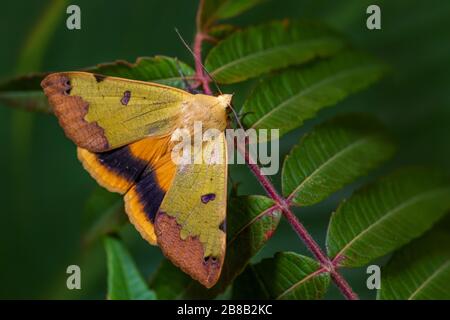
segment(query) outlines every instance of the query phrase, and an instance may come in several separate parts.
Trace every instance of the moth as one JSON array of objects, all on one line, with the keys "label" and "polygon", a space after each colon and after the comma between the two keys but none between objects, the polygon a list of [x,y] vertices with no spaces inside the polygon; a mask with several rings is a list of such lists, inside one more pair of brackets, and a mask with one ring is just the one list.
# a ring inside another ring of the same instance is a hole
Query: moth
[{"label": "moth", "polygon": [[[159,245],[163,253],[176,265],[207,288],[211,287],[218,281],[225,256],[226,238],[225,228],[227,191],[227,146],[224,131],[227,125],[227,111],[232,95],[211,96],[202,94],[192,94],[183,90],[159,84],[98,75],[84,72],[51,73],[42,81],[41,85],[65,134],[77,145],[77,155],[83,166],[98,183],[110,191],[124,194],[125,210],[130,220],[145,240],[154,245]],[[203,142],[205,150],[218,150],[222,151],[206,153],[206,157],[220,157],[211,161],[178,165],[172,159],[173,144],[171,137],[174,131],[181,128],[191,132],[195,121],[201,122],[204,130],[215,129],[221,131],[217,138]]]}]

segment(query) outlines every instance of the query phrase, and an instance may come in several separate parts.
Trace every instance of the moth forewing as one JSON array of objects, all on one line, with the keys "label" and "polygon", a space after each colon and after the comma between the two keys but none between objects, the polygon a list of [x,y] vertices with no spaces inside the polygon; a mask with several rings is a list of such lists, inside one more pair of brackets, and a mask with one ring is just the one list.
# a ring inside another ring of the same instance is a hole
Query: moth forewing
[{"label": "moth forewing", "polygon": [[65,72],[51,74],[44,79],[41,84],[56,115],[67,136],[78,146],[92,152],[101,152],[111,150],[134,142],[149,136],[160,136],[170,134],[178,125],[181,115],[182,103],[191,99],[193,95],[182,90],[154,83],[104,76],[83,72]]}]

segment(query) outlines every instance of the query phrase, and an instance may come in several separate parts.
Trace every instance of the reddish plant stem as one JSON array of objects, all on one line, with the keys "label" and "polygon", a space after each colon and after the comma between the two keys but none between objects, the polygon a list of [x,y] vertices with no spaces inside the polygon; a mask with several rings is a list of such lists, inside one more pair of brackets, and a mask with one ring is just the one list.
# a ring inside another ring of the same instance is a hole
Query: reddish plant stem
[{"label": "reddish plant stem", "polygon": [[203,41],[207,39],[207,35],[203,34],[205,33],[198,32],[195,37],[193,49],[194,53],[195,64],[196,78],[201,84],[203,88],[204,93],[210,95],[212,95],[212,91],[209,85],[210,80],[208,76],[206,74],[203,68],[201,52],[202,50],[202,45]]},{"label": "reddish plant stem", "polygon": [[238,143],[237,148],[242,155],[243,155],[247,165],[268,194],[276,203],[291,226],[312,253],[320,263],[322,267],[330,273],[335,283],[345,297],[350,300],[357,300],[358,298],[357,294],[353,292],[350,286],[347,282],[339,273],[336,268],[336,267],[324,253],[316,242],[291,210],[289,204],[276,190],[268,178],[262,174],[261,169],[256,163],[247,150],[245,145],[243,146]]},{"label": "reddish plant stem", "polygon": [[330,264],[329,260],[309,234],[305,228],[300,222],[290,209],[289,205],[286,201],[276,190],[266,175],[262,175],[261,168],[256,163],[247,150],[246,146],[238,143],[237,148],[244,158],[247,165],[268,194],[276,203],[282,211],[283,214],[290,224],[319,262],[323,265],[328,268]]},{"label": "reddish plant stem", "polygon": [[[291,210],[290,207],[290,202],[279,194],[269,179],[262,173],[261,169],[252,158],[245,145],[243,146],[237,142],[237,148],[244,157],[246,163],[255,176],[267,193],[276,203],[289,223],[311,252],[316,258],[324,269],[330,273],[333,280],[344,296],[349,300],[355,300],[359,299],[356,293],[354,293],[350,286],[337,270],[337,268],[323,251]],[[194,47],[196,78],[202,86],[205,94],[212,95],[212,91],[209,85],[211,80],[205,73],[202,63],[202,58],[201,54],[203,41],[209,38],[204,33],[198,32],[195,37]]]},{"label": "reddish plant stem", "polygon": [[336,268],[333,268],[330,272],[332,278],[334,282],[344,296],[349,300],[357,300],[359,299],[358,295],[354,292],[349,284],[337,270]]}]

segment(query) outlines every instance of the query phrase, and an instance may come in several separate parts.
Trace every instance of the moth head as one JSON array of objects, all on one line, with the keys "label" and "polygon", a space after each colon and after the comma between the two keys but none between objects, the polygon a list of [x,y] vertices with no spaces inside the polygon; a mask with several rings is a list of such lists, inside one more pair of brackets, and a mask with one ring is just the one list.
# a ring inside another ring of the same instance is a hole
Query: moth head
[{"label": "moth head", "polygon": [[227,124],[227,116],[226,111],[231,99],[231,95],[221,95],[217,97],[203,94],[197,94],[193,96],[192,100],[186,102],[183,106],[183,127],[188,128],[194,128],[195,121],[201,121],[204,129],[214,128],[221,131],[225,129]]}]

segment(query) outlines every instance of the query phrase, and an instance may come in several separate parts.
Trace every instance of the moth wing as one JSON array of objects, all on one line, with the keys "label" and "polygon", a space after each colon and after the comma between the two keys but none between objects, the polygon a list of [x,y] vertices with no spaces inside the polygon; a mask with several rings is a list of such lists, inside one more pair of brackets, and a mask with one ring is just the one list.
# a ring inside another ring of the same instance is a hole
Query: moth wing
[{"label": "moth wing", "polygon": [[226,239],[225,226],[227,195],[227,152],[226,141],[224,133],[220,133],[213,141],[205,142],[203,148],[204,162],[200,164],[193,163],[178,166],[172,183],[163,200],[154,222],[157,241],[163,252],[172,262],[201,283],[206,287],[212,287],[217,281],[220,275],[225,255]]},{"label": "moth wing", "polygon": [[84,72],[65,72],[51,74],[44,79],[41,84],[56,115],[67,136],[78,146],[92,152],[102,152],[117,148],[136,141],[148,136],[160,136],[169,134],[176,127],[183,102],[190,99],[192,95],[182,90],[154,83],[102,76]]},{"label": "moth wing", "polygon": [[78,147],[78,157],[84,167],[99,184],[110,191],[124,194],[125,210],[131,222],[145,239],[151,244],[156,245],[156,237],[153,224],[156,213],[175,175],[175,166],[171,159],[169,137],[148,137],[126,146],[102,153],[94,153]]}]

